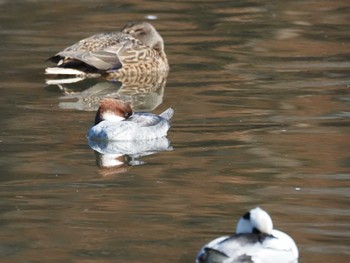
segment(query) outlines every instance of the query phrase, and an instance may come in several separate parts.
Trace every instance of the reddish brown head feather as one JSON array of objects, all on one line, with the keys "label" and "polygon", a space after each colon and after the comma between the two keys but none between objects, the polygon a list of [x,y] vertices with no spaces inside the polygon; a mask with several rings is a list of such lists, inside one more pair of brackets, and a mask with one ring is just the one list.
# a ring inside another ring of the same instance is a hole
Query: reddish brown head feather
[{"label": "reddish brown head feather", "polygon": [[98,110],[96,114],[95,121],[95,125],[104,120],[102,118],[102,113],[105,112],[109,112],[107,111],[113,112],[117,115],[118,115],[127,119],[131,116],[133,112],[130,103],[122,101],[122,100],[111,98],[106,98],[101,100],[99,109]]}]

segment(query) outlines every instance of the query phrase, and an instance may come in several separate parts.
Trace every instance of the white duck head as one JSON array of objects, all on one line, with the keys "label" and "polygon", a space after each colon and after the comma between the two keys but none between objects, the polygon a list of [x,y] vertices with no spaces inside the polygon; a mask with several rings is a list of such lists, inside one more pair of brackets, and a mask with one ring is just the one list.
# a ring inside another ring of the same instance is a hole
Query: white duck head
[{"label": "white duck head", "polygon": [[241,217],[238,222],[237,225],[236,230],[236,234],[262,233],[270,235],[272,234],[273,227],[273,223],[271,218],[268,213],[259,207],[255,207],[257,208],[252,209]]}]

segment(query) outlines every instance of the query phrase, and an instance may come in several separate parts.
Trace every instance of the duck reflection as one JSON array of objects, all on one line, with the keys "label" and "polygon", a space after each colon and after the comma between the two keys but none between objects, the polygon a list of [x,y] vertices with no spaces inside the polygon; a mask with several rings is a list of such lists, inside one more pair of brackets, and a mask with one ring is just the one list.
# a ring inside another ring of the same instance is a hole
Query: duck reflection
[{"label": "duck reflection", "polygon": [[96,157],[96,162],[98,167],[100,168],[103,175],[125,172],[127,166],[136,166],[145,164],[145,161],[138,159],[141,157],[154,154],[163,151],[170,151],[173,149],[169,140],[165,137],[155,139],[151,140],[131,141],[110,141],[92,140],[88,139],[88,143],[91,148],[95,151]]},{"label": "duck reflection", "polygon": [[168,73],[158,74],[132,75],[118,79],[108,78],[84,78],[78,77],[62,79],[54,79],[46,80],[46,85],[55,85],[62,91],[63,95],[60,99],[65,100],[59,103],[59,107],[63,109],[71,109],[87,111],[96,111],[99,105],[100,100],[108,97],[117,98],[130,103],[136,111],[151,111],[158,107],[162,103],[167,74]]}]

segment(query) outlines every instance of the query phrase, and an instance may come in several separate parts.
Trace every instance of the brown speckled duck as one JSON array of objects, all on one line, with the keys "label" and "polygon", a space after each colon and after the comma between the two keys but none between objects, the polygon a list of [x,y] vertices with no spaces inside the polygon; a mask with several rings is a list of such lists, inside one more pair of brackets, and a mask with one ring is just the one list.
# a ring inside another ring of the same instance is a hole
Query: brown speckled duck
[{"label": "brown speckled duck", "polygon": [[157,72],[167,72],[169,68],[167,58],[164,49],[163,39],[152,25],[146,22],[129,23],[119,32],[103,33],[94,35],[84,39],[49,58],[49,60],[58,64],[54,67],[46,68],[46,74],[81,75],[103,75],[121,77],[126,75],[145,74]]}]

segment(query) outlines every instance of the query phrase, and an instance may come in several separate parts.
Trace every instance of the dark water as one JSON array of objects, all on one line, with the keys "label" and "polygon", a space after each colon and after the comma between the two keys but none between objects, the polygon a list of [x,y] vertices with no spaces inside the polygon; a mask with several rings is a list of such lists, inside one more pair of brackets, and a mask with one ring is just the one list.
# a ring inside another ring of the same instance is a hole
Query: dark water
[{"label": "dark water", "polygon": [[[350,6],[349,1],[127,1],[0,1],[0,87],[1,91],[0,146],[0,201],[0,262],[193,262],[199,248],[214,237],[234,231],[236,221],[241,214],[259,204],[272,215],[275,227],[288,233],[295,239],[301,254],[299,262],[347,262],[350,256],[349,150],[350,84]],[[159,113],[170,106],[176,110],[169,136],[173,150],[136,158],[119,156],[118,161],[126,164],[107,168],[102,166],[101,157],[88,146],[86,134],[94,119],[93,109],[78,100],[103,86],[106,93],[117,90],[119,84],[85,82],[61,88],[45,84],[45,59],[66,46],[94,33],[114,30],[133,20],[155,19],[151,21],[163,36],[171,70],[165,82],[159,81],[156,89],[137,96],[128,89],[123,91],[127,99],[134,100],[137,107]]]}]

